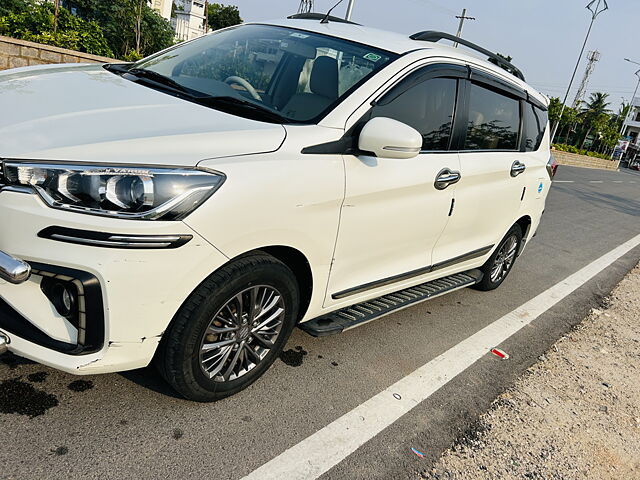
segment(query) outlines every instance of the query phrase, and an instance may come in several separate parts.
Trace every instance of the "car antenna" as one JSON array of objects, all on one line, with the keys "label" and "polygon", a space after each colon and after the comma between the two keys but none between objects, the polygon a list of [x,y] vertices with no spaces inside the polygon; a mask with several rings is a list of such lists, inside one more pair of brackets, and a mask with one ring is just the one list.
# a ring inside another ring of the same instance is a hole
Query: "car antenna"
[{"label": "car antenna", "polygon": [[333,7],[329,9],[329,10],[325,16],[321,21],[320,23],[329,23],[329,18],[331,13],[335,8],[341,4],[343,0],[339,0]]}]

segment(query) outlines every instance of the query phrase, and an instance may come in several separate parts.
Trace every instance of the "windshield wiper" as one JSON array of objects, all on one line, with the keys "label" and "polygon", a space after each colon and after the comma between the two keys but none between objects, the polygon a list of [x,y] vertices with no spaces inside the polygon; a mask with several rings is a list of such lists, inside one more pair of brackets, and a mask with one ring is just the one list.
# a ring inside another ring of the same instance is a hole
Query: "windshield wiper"
[{"label": "windshield wiper", "polygon": [[231,96],[202,96],[204,97],[193,96],[193,101],[206,106],[217,107],[222,107],[226,109],[232,109],[236,108],[247,110],[252,110],[260,115],[262,119],[274,121],[278,123],[290,123],[290,120],[276,112],[268,108],[252,102],[251,101]]},{"label": "windshield wiper", "polygon": [[157,72],[150,70],[138,68],[132,68],[124,72],[134,76],[138,78],[142,78],[151,80],[154,82],[188,94],[193,95],[192,91],[170,78]]},{"label": "windshield wiper", "polygon": [[171,78],[151,70],[136,68],[130,68],[130,64],[107,64],[105,68],[120,75],[129,74],[139,79],[147,79],[178,92],[180,97],[198,104],[209,107],[214,108],[218,107],[228,111],[247,110],[252,110],[253,116],[260,117],[258,119],[280,123],[290,123],[290,120],[276,112],[268,108],[241,98],[230,96],[218,96],[201,94],[182,85]]}]

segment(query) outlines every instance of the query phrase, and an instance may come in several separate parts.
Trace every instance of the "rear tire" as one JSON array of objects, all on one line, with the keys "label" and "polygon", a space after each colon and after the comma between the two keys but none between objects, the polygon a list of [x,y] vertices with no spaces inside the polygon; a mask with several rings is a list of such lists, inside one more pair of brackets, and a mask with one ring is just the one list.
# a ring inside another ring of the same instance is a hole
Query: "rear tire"
[{"label": "rear tire", "polygon": [[250,385],[266,372],[280,354],[297,320],[299,301],[299,288],[294,274],[285,264],[266,254],[259,252],[236,260],[220,269],[204,281],[183,304],[163,337],[155,357],[155,363],[161,375],[176,391],[188,399],[201,402],[215,401],[237,393]]},{"label": "rear tire", "polygon": [[515,262],[522,240],[522,231],[519,225],[515,224],[507,233],[498,245],[494,252],[484,265],[480,269],[483,274],[483,280],[474,286],[475,290],[488,291],[498,288],[506,278],[510,272]]}]

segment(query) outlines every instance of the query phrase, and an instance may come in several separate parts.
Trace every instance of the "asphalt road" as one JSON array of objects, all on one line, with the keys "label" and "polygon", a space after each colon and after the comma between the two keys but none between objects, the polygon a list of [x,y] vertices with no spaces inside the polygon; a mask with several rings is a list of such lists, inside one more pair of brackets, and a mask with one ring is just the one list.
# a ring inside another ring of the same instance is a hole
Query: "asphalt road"
[{"label": "asphalt road", "polygon": [[[194,404],[175,397],[152,369],[93,377],[74,377],[9,355],[0,359],[0,420],[4,437],[0,451],[0,478],[184,478],[234,479],[243,477],[460,342],[619,245],[640,234],[640,174],[631,171],[613,172],[560,167],[538,235],[531,241],[506,282],[495,292],[485,293],[467,289],[423,303],[338,336],[316,339],[296,330],[287,347],[289,365],[279,360],[261,380],[240,394],[212,405]],[[511,356],[504,362],[488,354],[340,463],[322,475],[322,479],[363,478],[417,478],[449,444],[472,433],[476,417],[553,342],[584,317],[640,259],[638,246],[499,346]],[[411,446],[424,453],[424,459],[411,452]]]}]

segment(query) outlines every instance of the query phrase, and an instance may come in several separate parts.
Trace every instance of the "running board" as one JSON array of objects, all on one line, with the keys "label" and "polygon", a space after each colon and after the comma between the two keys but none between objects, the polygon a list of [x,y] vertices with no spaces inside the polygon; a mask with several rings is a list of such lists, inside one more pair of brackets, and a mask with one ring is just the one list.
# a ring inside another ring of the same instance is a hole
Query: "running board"
[{"label": "running board", "polygon": [[480,282],[484,276],[478,268],[431,281],[341,309],[303,323],[299,325],[302,330],[315,337],[321,337],[340,333],[411,306],[447,293],[473,285]]}]

